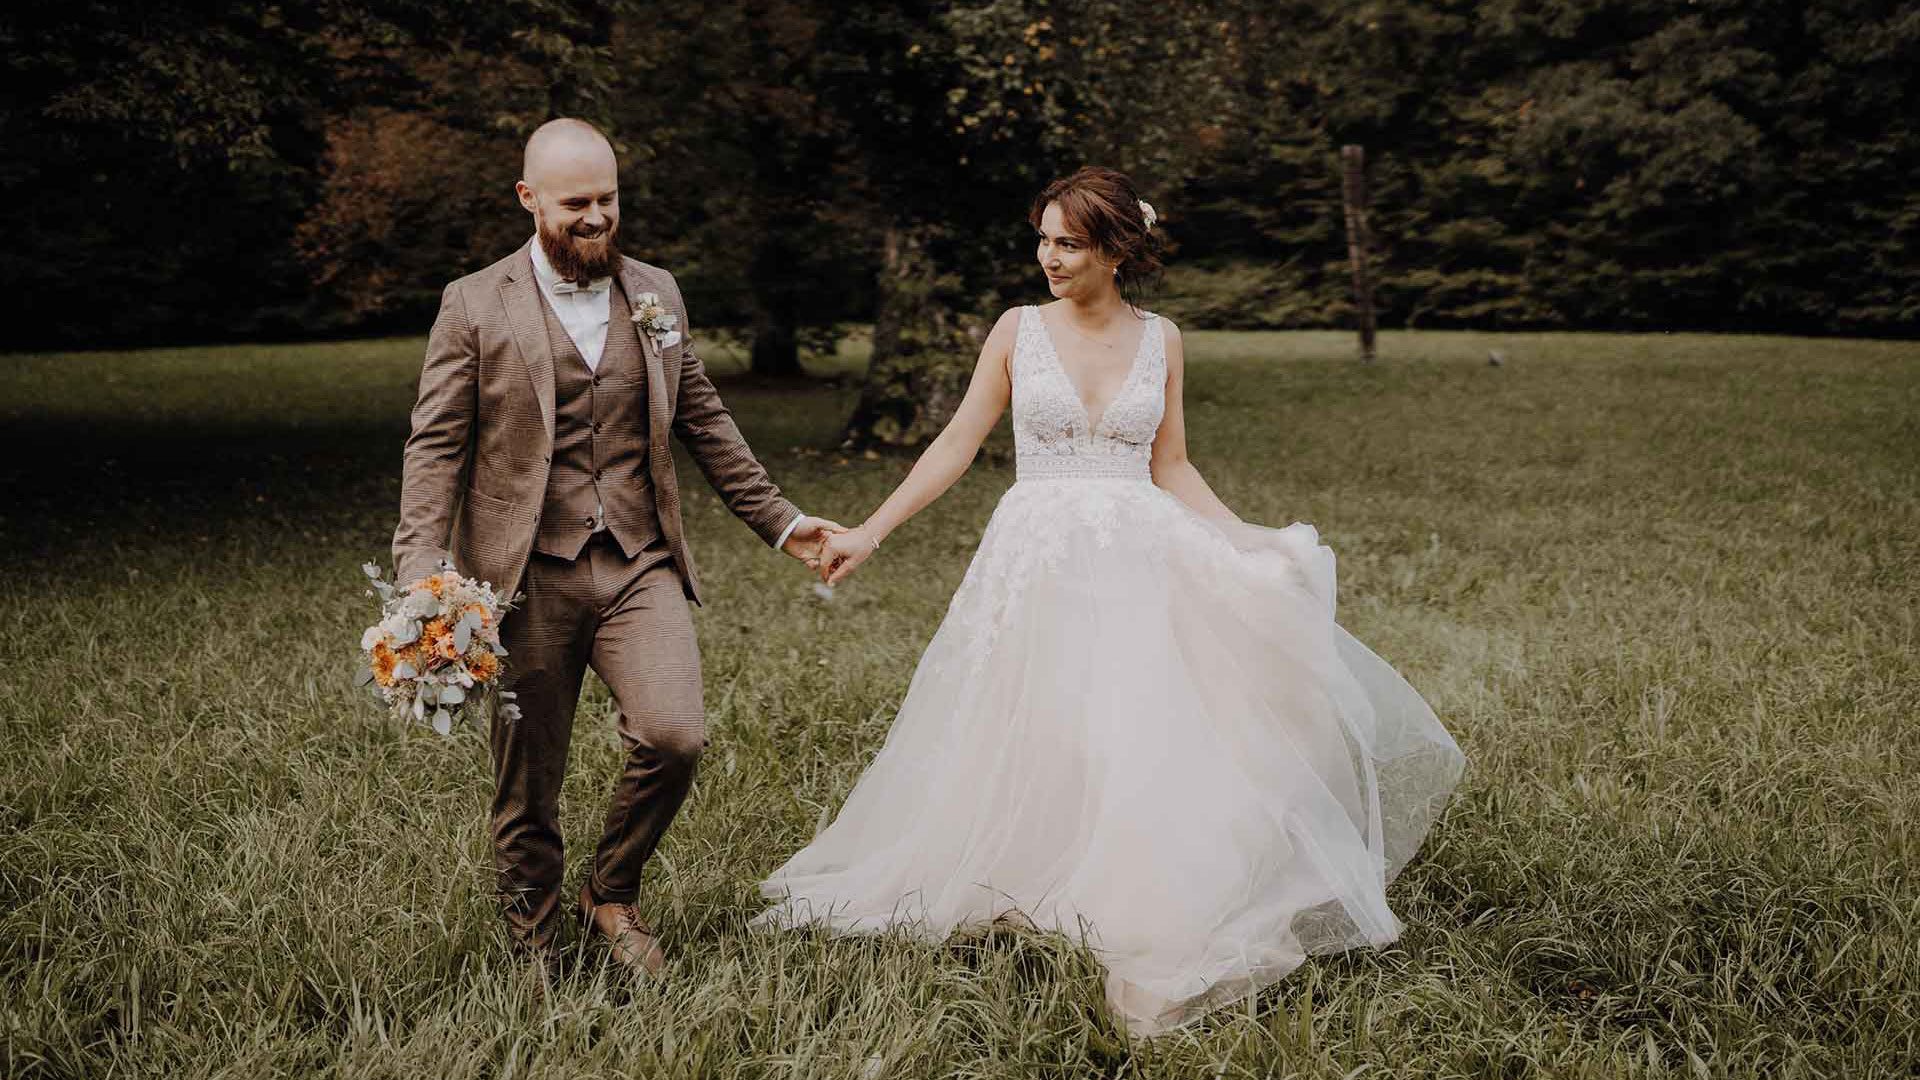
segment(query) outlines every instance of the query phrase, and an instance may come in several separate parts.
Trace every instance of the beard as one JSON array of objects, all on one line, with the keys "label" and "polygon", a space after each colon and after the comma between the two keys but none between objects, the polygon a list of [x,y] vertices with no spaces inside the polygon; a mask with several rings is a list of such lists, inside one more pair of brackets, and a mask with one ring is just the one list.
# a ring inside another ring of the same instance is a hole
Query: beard
[{"label": "beard", "polygon": [[578,284],[584,284],[594,279],[610,276],[620,264],[621,255],[616,242],[617,223],[610,223],[594,238],[585,238],[570,230],[550,230],[543,217],[538,224],[538,238],[544,253],[560,279]]}]

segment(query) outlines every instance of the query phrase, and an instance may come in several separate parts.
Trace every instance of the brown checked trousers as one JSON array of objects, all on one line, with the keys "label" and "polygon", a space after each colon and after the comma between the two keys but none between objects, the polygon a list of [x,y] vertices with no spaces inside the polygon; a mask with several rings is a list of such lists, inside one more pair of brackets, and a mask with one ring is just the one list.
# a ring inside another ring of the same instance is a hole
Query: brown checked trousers
[{"label": "brown checked trousers", "polygon": [[571,561],[536,553],[528,566],[527,602],[502,624],[502,639],[509,651],[522,718],[496,721],[491,736],[495,791],[490,818],[509,928],[516,938],[532,945],[550,945],[561,898],[564,871],[558,804],[583,677],[589,665],[612,690],[627,756],[613,788],[588,880],[597,902],[631,902],[638,894],[640,873],[686,796],[706,740],[699,659],[689,607],[672,564],[627,558],[604,532]]}]

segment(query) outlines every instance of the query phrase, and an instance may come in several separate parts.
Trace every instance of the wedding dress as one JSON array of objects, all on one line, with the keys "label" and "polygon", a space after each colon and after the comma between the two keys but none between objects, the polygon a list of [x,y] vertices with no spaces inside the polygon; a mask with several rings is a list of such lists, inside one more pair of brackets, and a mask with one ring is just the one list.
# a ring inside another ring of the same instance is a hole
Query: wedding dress
[{"label": "wedding dress", "polygon": [[1306,523],[1275,529],[1203,519],[1150,480],[1150,445],[1164,413],[1166,358],[1161,322],[1150,314],[1122,390],[1092,423],[1036,308],[1022,309],[1011,368],[1018,479],[999,502],[967,573],[919,664],[886,741],[831,824],[760,886],[777,903],[754,920],[760,926],[820,925],[836,933],[899,930],[929,940],[1011,913],[1085,941],[1107,968],[1107,996],[1116,1017],[1137,1035],[1177,1026],[1285,976],[1310,954],[1394,941],[1401,925],[1386,903],[1386,885],[1415,852],[1461,774],[1465,759],[1419,694],[1334,622],[1334,557]]}]

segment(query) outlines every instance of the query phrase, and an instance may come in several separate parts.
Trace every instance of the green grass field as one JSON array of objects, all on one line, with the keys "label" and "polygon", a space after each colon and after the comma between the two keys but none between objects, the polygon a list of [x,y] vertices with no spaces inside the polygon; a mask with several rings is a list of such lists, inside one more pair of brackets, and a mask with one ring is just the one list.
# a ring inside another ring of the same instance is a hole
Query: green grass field
[{"label": "green grass field", "polygon": [[[1911,1077],[1920,1058],[1920,783],[1920,344],[1752,337],[1385,334],[1379,365],[1357,366],[1345,334],[1192,334],[1188,413],[1195,461],[1244,518],[1315,523],[1341,560],[1341,621],[1426,693],[1473,762],[1450,812],[1390,894],[1410,928],[1394,948],[1315,960],[1253,1001],[1151,1045],[1129,1045],[1102,1012],[1099,970],[1087,953],[1042,935],[972,937],[936,950],[900,941],[748,933],[755,884],[837,807],[883,733],[1011,470],[1005,426],[971,474],[826,602],[797,565],[765,549],[681,466],[710,601],[698,615],[713,739],[696,791],[649,872],[642,901],[675,955],[670,979],[631,986],[597,950],[575,951],[557,992],[532,1004],[501,943],[490,887],[483,739],[397,729],[349,683],[359,631],[372,617],[357,565],[387,558],[419,340],[0,358],[0,1008],[5,1076],[672,1077]],[[845,458],[828,448],[855,392],[847,381],[774,384],[734,379],[721,388],[773,476],[809,511],[858,521],[906,471],[903,460]],[[563,812],[574,866],[590,850],[618,757],[602,686],[584,700]],[[823,374],[857,370],[858,349],[820,363]]]}]

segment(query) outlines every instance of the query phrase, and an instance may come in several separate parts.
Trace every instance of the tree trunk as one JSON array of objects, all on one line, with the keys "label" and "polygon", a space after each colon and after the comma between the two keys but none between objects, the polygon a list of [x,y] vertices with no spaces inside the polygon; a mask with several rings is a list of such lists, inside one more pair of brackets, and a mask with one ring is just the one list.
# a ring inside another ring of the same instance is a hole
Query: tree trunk
[{"label": "tree trunk", "polygon": [[756,289],[753,334],[749,367],[756,376],[790,377],[802,374],[798,358],[797,320],[790,294],[776,286],[769,288]]},{"label": "tree trunk", "polygon": [[846,428],[843,446],[852,449],[919,446],[936,436],[958,408],[983,334],[977,320],[958,314],[966,303],[956,276],[939,274],[927,249],[935,235],[927,228],[912,229],[894,226],[885,233],[872,359],[861,397]]},{"label": "tree trunk", "polygon": [[1364,171],[1365,159],[1363,146],[1349,144],[1343,147],[1345,216],[1358,325],[1360,360],[1371,363],[1375,357],[1376,317],[1370,259],[1372,245],[1368,218],[1369,210]]}]

